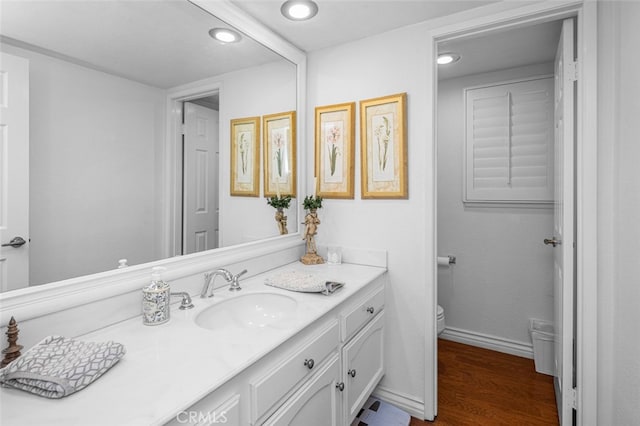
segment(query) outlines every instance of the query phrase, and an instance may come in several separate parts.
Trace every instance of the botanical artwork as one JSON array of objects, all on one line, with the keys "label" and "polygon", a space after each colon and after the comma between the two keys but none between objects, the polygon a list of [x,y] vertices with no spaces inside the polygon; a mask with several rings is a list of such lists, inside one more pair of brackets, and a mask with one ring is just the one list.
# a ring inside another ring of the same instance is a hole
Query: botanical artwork
[{"label": "botanical artwork", "polygon": [[268,115],[263,117],[263,126],[265,135],[264,142],[264,195],[267,197],[286,195],[295,197],[295,189],[296,171],[295,158],[296,134],[295,111]]},{"label": "botanical artwork", "polygon": [[340,182],[344,179],[342,163],[344,159],[344,131],[345,123],[342,121],[324,123],[323,128],[324,139],[326,154],[324,164],[324,182],[332,182],[330,183]]},{"label": "botanical artwork", "polygon": [[362,198],[408,198],[407,181],[407,154],[405,105],[406,101],[406,93],[360,101],[361,145],[361,170]]},{"label": "botanical artwork", "polygon": [[288,128],[284,127],[272,129],[270,137],[271,143],[271,150],[275,167],[272,167],[271,182],[274,183],[281,184],[286,183],[286,178],[290,172],[290,168],[288,162],[287,147],[288,145],[287,140]]},{"label": "botanical artwork", "polygon": [[316,136],[315,140],[316,148],[316,193],[326,198],[353,198],[354,145],[355,141],[354,132],[354,125],[355,103],[316,107]]},{"label": "botanical artwork", "polygon": [[250,184],[253,177],[252,174],[253,157],[250,152],[252,135],[251,131],[242,131],[238,133],[239,140],[237,146],[237,156],[238,164],[236,165],[237,175],[237,183],[245,183]]},{"label": "botanical artwork", "polygon": [[375,141],[375,146],[373,150],[373,180],[379,182],[384,182],[393,181],[395,176],[394,163],[394,141],[392,131],[394,127],[394,119],[393,114],[388,113],[386,114],[376,115],[372,117],[372,125]]},{"label": "botanical artwork", "polygon": [[259,196],[259,147],[260,121],[259,116],[239,119],[231,120],[231,196]]}]

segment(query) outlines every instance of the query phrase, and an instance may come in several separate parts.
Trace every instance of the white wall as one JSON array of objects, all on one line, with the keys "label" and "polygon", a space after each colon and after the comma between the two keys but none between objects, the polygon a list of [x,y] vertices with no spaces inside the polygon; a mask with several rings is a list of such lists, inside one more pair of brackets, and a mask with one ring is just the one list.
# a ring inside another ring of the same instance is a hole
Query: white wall
[{"label": "white wall", "polygon": [[3,51],[30,59],[30,284],[50,282],[115,268],[119,258],[127,258],[132,265],[158,259],[160,237],[159,172],[164,125],[164,91],[26,50],[3,45]]},{"label": "white wall", "polygon": [[[263,142],[265,136],[262,128],[260,170],[260,197],[252,197],[230,196],[230,119],[259,116],[296,110],[296,67],[292,63],[283,60],[222,75],[217,80],[222,82],[220,105],[220,127],[221,131],[220,158],[221,175],[220,180],[220,225],[221,247],[279,235],[279,231],[275,220],[275,209],[267,204],[264,194],[263,170],[264,160]],[[298,198],[292,200],[290,207],[285,213],[288,217],[288,228],[291,233],[298,229],[297,210],[297,203],[301,196],[298,192]],[[298,134],[298,143],[303,143],[303,139]]]},{"label": "white wall", "polygon": [[438,267],[438,302],[445,310],[446,326],[474,337],[479,334],[498,337],[492,343],[508,340],[523,345],[532,345],[528,330],[529,317],[553,321],[553,250],[543,244],[542,240],[552,235],[553,226],[552,205],[538,208],[508,207],[481,207],[462,204],[465,133],[464,88],[529,77],[553,74],[553,64],[549,63],[439,81],[438,87],[438,249],[439,255],[454,254],[458,263],[450,268]]},{"label": "white wall", "polygon": [[599,124],[599,249],[598,362],[598,424],[635,425],[640,417],[640,335],[637,328],[640,323],[640,280],[638,276],[638,264],[640,257],[640,179],[638,175],[638,162],[640,158],[640,146],[638,142],[640,109],[640,57],[635,53],[640,43],[640,2],[599,2],[598,86]]},{"label": "white wall", "polygon": [[[425,165],[431,162],[430,149],[425,142],[430,131],[421,116],[429,100],[425,95],[427,87],[426,72],[428,55],[420,42],[426,38],[426,27],[414,26],[347,44],[310,53],[308,59],[308,108],[307,133],[303,139],[308,153],[314,153],[314,107],[368,99],[403,92],[407,92],[407,136],[408,142],[409,198],[405,200],[362,200],[360,188],[360,118],[356,112],[355,200],[325,200],[319,214],[321,222],[317,238],[319,244],[334,244],[352,247],[388,250],[389,282],[386,303],[387,320],[386,343],[387,352],[386,373],[380,388],[405,399],[418,408],[423,406],[425,395],[425,339],[432,335],[425,328],[425,314],[426,290],[433,284],[425,275],[425,230],[427,205],[424,194],[429,171]],[[309,154],[307,161],[308,170],[314,170],[314,154]]]}]

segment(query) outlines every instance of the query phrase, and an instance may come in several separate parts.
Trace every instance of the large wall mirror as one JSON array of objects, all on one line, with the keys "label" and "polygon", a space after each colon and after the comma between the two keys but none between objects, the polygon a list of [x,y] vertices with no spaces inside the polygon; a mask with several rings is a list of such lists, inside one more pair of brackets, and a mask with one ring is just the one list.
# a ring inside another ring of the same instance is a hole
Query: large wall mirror
[{"label": "large wall mirror", "polygon": [[[22,250],[28,255],[26,278],[11,278],[17,267],[3,267],[3,291],[59,281],[118,268],[120,259],[127,259],[127,265],[135,265],[184,254],[276,237],[280,234],[272,209],[265,201],[261,170],[258,197],[230,196],[230,120],[297,110],[300,100],[297,64],[251,38],[251,19],[247,21],[239,42],[225,44],[210,38],[209,29],[232,27],[211,14],[212,8],[196,0],[109,1],[105,2],[1,0],[0,51],[12,57],[26,58],[29,65],[29,148],[27,173],[22,177],[2,180],[2,185],[27,178],[29,191],[27,243],[20,248],[3,247],[0,260]],[[194,221],[192,200],[196,200],[195,210],[208,210],[206,235],[187,236],[185,232]],[[287,213],[289,233],[298,232],[298,209],[296,199]],[[184,140],[190,132],[200,139],[191,156]],[[4,227],[0,232],[3,244],[20,233]],[[13,141],[5,138],[5,148]],[[255,162],[262,167],[262,157]],[[1,175],[8,176],[9,167]]]}]

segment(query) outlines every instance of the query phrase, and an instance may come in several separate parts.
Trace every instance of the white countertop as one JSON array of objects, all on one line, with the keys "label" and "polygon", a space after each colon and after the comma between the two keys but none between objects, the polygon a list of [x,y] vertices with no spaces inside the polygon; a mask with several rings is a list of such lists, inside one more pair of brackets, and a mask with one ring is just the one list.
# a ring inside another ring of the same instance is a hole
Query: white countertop
[{"label": "white countertop", "polygon": [[[3,426],[34,425],[67,425],[80,424],[103,425],[149,425],[162,424],[175,418],[176,413],[189,407],[267,354],[384,273],[384,268],[348,264],[307,266],[296,262],[240,282],[243,290],[230,293],[225,287],[216,290],[214,298],[204,299],[193,297],[195,308],[183,312],[173,304],[169,323],[155,326],[145,326],[139,317],[107,327],[77,338],[86,341],[114,341],[124,344],[128,353],[111,370],[83,390],[62,399],[48,399],[15,389],[0,388],[0,422]],[[233,297],[260,292],[285,294],[297,300],[297,309],[293,318],[288,319],[286,328],[266,327],[239,333],[223,329],[207,330],[196,325],[194,319],[201,311],[214,304]],[[313,273],[329,280],[345,282],[344,288],[330,296],[324,296],[318,293],[299,293],[278,289],[264,284],[264,278],[279,271],[292,269]]]}]

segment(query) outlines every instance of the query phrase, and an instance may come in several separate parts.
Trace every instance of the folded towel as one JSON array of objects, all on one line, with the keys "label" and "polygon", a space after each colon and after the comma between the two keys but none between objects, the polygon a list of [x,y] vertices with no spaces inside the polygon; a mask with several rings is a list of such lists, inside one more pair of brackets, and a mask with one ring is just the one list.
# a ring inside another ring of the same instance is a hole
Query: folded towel
[{"label": "folded towel", "polygon": [[0,371],[0,382],[3,386],[16,388],[49,398],[62,398],[80,390],[87,386],[97,379],[122,358],[125,353],[124,345],[110,341],[102,343],[84,342],[57,336],[48,336]]},{"label": "folded towel", "polygon": [[326,290],[326,280],[322,278],[312,274],[294,270],[283,271],[266,278],[264,283],[267,285],[293,291],[304,292],[322,292]]}]

